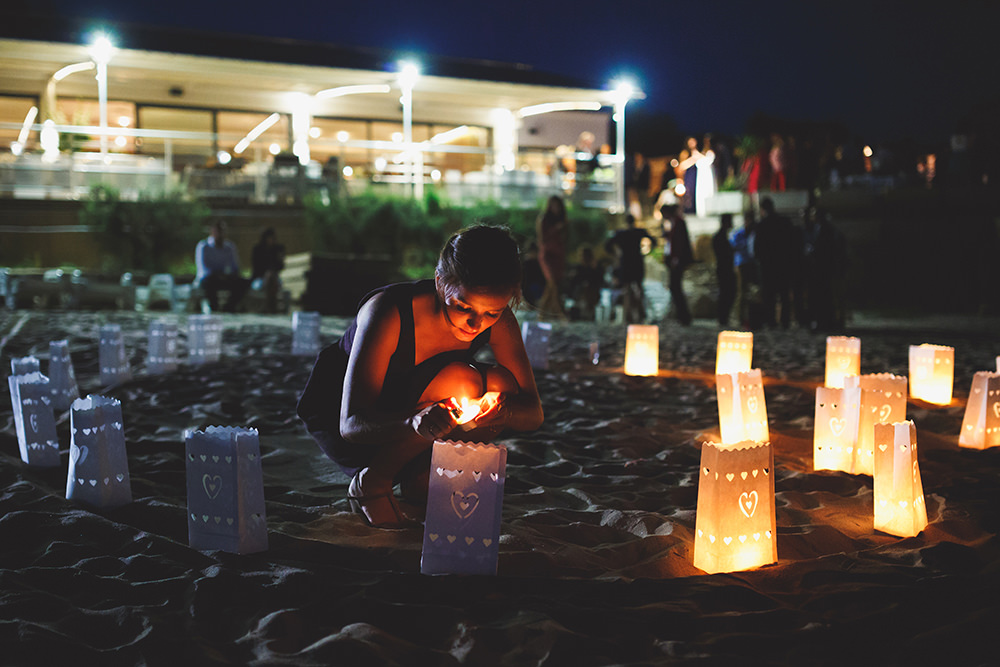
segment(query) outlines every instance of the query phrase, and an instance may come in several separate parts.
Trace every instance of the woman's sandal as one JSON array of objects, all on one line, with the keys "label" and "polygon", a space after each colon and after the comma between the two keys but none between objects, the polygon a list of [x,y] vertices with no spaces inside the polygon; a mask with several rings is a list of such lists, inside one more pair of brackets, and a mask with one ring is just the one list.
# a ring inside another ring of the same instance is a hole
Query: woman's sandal
[{"label": "woman's sandal", "polygon": [[365,495],[361,490],[361,476],[363,470],[355,474],[348,487],[348,499],[353,512],[361,515],[369,526],[387,528],[397,528],[406,526],[409,522],[403,515],[395,501],[391,488],[387,493]]}]

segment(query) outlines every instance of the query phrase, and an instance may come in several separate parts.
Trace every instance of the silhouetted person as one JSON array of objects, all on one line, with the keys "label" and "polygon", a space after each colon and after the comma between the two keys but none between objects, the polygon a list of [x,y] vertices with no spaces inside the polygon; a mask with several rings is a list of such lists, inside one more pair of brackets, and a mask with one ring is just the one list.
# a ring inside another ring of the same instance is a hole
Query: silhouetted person
[{"label": "silhouetted person", "polygon": [[737,282],[735,268],[735,255],[733,247],[730,242],[729,237],[733,225],[731,213],[723,213],[720,218],[720,229],[712,236],[712,245],[716,262],[716,273],[719,289],[717,312],[718,323],[724,327],[728,326],[730,314],[736,295]]},{"label": "silhouetted person", "polygon": [[793,232],[791,221],[786,217],[776,213],[773,202],[769,196],[761,200],[761,218],[757,225],[754,237],[753,250],[760,274],[762,305],[762,323],[766,326],[776,325],[775,307],[780,304],[780,320],[782,328],[788,328],[791,321],[791,303],[790,264],[793,260],[792,236]]},{"label": "silhouetted person", "polygon": [[280,273],[284,266],[285,251],[284,246],[278,243],[275,230],[267,227],[262,233],[259,241],[252,251],[252,263],[251,288],[265,291],[265,313],[277,313],[277,298],[280,287]]},{"label": "silhouetted person", "polygon": [[744,211],[744,225],[731,234],[730,241],[734,254],[734,260],[737,284],[737,317],[740,324],[744,326],[750,326],[751,316],[751,306],[750,299],[751,285],[759,285],[759,273],[753,251],[753,245],[756,228],[756,219],[752,210]]},{"label": "silhouetted person", "polygon": [[562,302],[563,281],[565,277],[568,236],[568,223],[565,204],[561,197],[554,195],[549,197],[545,209],[536,219],[536,237],[538,245],[538,259],[546,280],[545,289],[538,301],[537,305],[543,317],[560,319],[565,318]]},{"label": "silhouetted person", "polygon": [[675,314],[679,322],[685,326],[690,325],[692,319],[683,288],[683,272],[693,261],[693,252],[685,219],[678,205],[666,205],[661,208],[663,223],[663,233],[666,244],[664,259],[669,271],[669,289]]},{"label": "silhouetted person", "polygon": [[590,246],[581,246],[580,251],[580,262],[571,268],[569,295],[572,299],[574,304],[570,314],[573,319],[581,319],[594,320],[596,307],[600,299],[601,289],[605,286],[604,275],[604,268],[597,260],[593,250]]},{"label": "silhouetted person", "polygon": [[837,285],[844,275],[845,267],[844,241],[842,236],[831,224],[826,213],[820,209],[812,207],[807,211],[804,234],[804,271],[806,287],[808,291],[809,319],[812,328],[826,332],[840,327],[837,304]]},{"label": "silhouetted person", "polygon": [[226,238],[226,224],[222,220],[213,224],[209,237],[199,242],[196,247],[195,256],[197,271],[195,283],[203,290],[212,310],[218,310],[218,292],[227,289],[230,295],[223,310],[234,313],[250,286],[250,281],[240,275],[240,270],[237,249],[234,243]]},{"label": "silhouetted person", "polygon": [[623,294],[625,316],[626,322],[633,323],[645,322],[646,316],[643,285],[645,274],[645,267],[642,246],[643,239],[649,239],[652,244],[657,243],[646,229],[640,226],[634,216],[629,213],[626,217],[627,227],[616,232],[605,244],[605,249],[609,252],[615,251],[618,259],[615,271],[615,279]]}]

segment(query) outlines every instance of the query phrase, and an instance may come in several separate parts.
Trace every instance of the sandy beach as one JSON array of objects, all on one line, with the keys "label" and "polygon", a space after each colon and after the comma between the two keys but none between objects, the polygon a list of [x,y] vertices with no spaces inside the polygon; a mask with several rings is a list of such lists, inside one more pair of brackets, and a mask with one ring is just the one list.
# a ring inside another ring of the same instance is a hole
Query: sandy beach
[{"label": "sandy beach", "polygon": [[[752,571],[707,576],[692,565],[700,444],[719,435],[714,369],[717,327],[701,320],[688,329],[671,322],[660,324],[660,372],[655,378],[623,375],[624,327],[612,324],[554,323],[548,369],[535,371],[547,419],[539,431],[498,440],[509,449],[497,577],[420,575],[422,527],[385,531],[367,527],[344,500],[348,480],[314,445],[293,412],[313,359],[291,355],[290,316],[225,316],[222,360],[154,376],[145,371],[149,313],[0,312],[0,363],[7,374],[11,358],[35,354],[46,369],[49,341],[67,338],[81,393],[106,395],[122,401],[133,502],[115,510],[91,511],[65,499],[69,443],[69,415],[56,415],[63,465],[47,470],[22,464],[6,382],[0,407],[0,663],[8,665],[654,665],[999,664],[995,629],[1000,613],[1000,450],[959,449],[958,436],[974,372],[995,369],[1000,347],[996,323],[942,318],[912,321],[857,317],[846,333],[860,337],[862,373],[908,373],[908,345],[931,343],[955,347],[954,400],[946,407],[909,399],[906,416],[915,422],[929,525],[916,537],[900,538],[874,530],[872,477],[811,469],[815,388],[823,383],[825,336],[798,330],[757,332],[752,366],[762,369],[775,469],[778,563]],[[270,548],[250,555],[192,551],[187,542],[184,431],[212,425],[259,429]],[[99,386],[98,330],[108,322],[121,324],[134,378],[114,386]],[[331,344],[348,323],[346,317],[323,319],[322,342]],[[600,362],[590,363],[591,342],[600,344]]]}]

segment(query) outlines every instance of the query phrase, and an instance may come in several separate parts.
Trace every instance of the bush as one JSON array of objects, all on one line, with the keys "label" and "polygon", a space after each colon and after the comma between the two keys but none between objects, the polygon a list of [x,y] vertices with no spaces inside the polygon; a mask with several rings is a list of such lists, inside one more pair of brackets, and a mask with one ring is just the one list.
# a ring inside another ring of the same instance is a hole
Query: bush
[{"label": "bush", "polygon": [[188,261],[202,233],[210,212],[203,202],[189,198],[183,191],[172,191],[150,195],[142,194],[137,201],[123,201],[118,191],[112,187],[100,185],[92,188],[80,211],[81,224],[90,225],[96,230],[110,266],[104,268],[117,271],[169,272],[177,263]]},{"label": "bush", "polygon": [[[476,224],[490,224],[507,226],[523,249],[535,240],[535,222],[541,208],[508,208],[494,201],[479,202],[470,207],[453,206],[442,200],[433,190],[429,190],[422,202],[413,199],[383,195],[370,191],[357,195],[325,201],[316,195],[305,201],[305,220],[311,243],[317,251],[355,255],[389,255],[405,275],[413,279],[431,277],[441,248],[454,231]],[[605,241],[608,229],[608,215],[600,210],[569,209],[570,229],[568,242],[570,254],[580,245],[600,246]]]}]

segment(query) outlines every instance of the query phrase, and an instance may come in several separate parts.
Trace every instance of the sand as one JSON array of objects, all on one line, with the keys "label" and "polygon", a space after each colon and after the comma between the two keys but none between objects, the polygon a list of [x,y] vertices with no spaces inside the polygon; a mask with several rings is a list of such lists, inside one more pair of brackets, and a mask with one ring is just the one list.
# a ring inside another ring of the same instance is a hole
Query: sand
[{"label": "sand", "polygon": [[[762,369],[775,461],[778,563],[747,572],[705,575],[691,564],[700,444],[718,433],[714,374],[716,328],[703,321],[690,328],[662,323],[659,376],[623,376],[624,327],[578,323],[554,324],[550,369],[536,372],[547,420],[539,431],[498,440],[509,450],[497,577],[420,575],[421,527],[385,531],[367,527],[344,501],[347,479],[316,449],[293,413],[312,359],[291,355],[290,317],[226,316],[222,361],[158,376],[145,373],[147,314],[18,311],[0,313],[0,364],[8,370],[11,357],[35,353],[46,366],[49,341],[67,337],[81,390],[122,400],[134,503],[109,511],[91,511],[64,499],[70,420],[58,420],[63,466],[36,470],[20,462],[7,385],[0,400],[0,663],[14,665],[160,665],[241,664],[284,665],[931,664],[998,664],[995,631],[1000,615],[1000,448],[983,452],[958,448],[958,433],[974,371],[995,369],[998,329],[960,326],[953,320],[918,323],[887,320],[856,322],[847,333],[862,337],[862,371],[907,374],[908,345],[927,342],[955,346],[955,397],[948,407],[909,400],[907,415],[915,422],[930,525],[916,538],[899,538],[873,530],[871,477],[811,469],[814,390],[823,379],[825,337],[798,330],[756,333],[753,366]],[[252,426],[260,431],[270,548],[249,556],[191,550],[187,542],[184,431],[211,425]],[[97,330],[105,322],[121,323],[135,376],[117,387],[98,386]],[[348,323],[344,318],[324,318],[323,343],[332,342]],[[589,364],[590,342],[600,341],[600,364]]]}]

